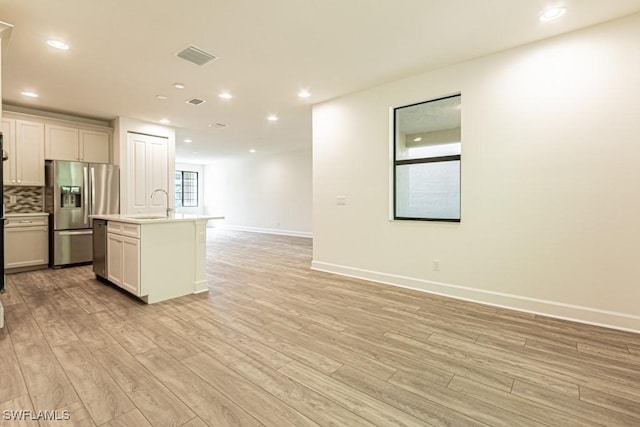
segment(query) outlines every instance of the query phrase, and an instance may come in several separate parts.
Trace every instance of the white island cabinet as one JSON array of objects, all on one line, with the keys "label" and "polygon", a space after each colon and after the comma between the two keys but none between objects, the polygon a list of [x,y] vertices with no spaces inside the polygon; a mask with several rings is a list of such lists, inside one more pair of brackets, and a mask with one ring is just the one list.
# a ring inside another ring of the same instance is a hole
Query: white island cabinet
[{"label": "white island cabinet", "polygon": [[220,217],[189,215],[175,215],[169,218],[154,216],[96,215],[93,219],[102,219],[107,221],[106,253],[107,257],[107,279],[114,284],[135,295],[149,304],[189,294],[207,291],[205,272],[206,252],[206,225],[209,219],[224,219]]}]

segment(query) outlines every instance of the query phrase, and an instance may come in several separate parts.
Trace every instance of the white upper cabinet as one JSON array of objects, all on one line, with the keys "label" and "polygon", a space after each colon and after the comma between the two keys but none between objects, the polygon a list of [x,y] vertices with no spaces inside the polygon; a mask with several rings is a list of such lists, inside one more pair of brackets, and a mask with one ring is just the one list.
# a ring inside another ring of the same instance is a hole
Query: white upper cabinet
[{"label": "white upper cabinet", "polygon": [[3,169],[3,181],[4,185],[16,185],[15,137],[15,120],[9,119],[2,119],[2,123],[3,145],[4,149],[8,154],[8,160],[4,162]]},{"label": "white upper cabinet", "polygon": [[43,156],[44,142],[44,127],[42,123],[20,120],[16,120],[17,170],[18,185],[43,186],[45,182],[44,177],[44,160]]},{"label": "white upper cabinet", "polygon": [[99,163],[109,163],[110,159],[110,135],[108,131],[94,130],[89,130],[80,128],[63,126],[51,124],[45,124],[45,142],[46,140],[45,158],[49,160],[57,160],[80,161]]},{"label": "white upper cabinet", "polygon": [[79,151],[81,160],[93,163],[109,163],[110,157],[110,136],[108,132],[79,129]]},{"label": "white upper cabinet", "polygon": [[45,127],[45,155],[46,159],[55,160],[70,160],[75,161],[80,160],[79,153],[79,132],[77,128],[66,127],[47,124]]},{"label": "white upper cabinet", "polygon": [[9,155],[9,159],[5,164],[5,170],[3,181],[4,185],[37,186],[44,186],[44,125],[41,123],[23,120],[18,120],[7,118],[2,119],[2,129],[4,140],[4,146]]}]

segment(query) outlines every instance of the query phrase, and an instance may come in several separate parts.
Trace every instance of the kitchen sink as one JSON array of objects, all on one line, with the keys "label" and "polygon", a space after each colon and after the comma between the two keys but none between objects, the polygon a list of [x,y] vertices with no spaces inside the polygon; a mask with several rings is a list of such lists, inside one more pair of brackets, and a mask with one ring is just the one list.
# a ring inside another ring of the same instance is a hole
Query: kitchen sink
[{"label": "kitchen sink", "polygon": [[124,218],[137,219],[166,219],[166,216],[156,215],[149,215],[147,216],[127,216]]}]

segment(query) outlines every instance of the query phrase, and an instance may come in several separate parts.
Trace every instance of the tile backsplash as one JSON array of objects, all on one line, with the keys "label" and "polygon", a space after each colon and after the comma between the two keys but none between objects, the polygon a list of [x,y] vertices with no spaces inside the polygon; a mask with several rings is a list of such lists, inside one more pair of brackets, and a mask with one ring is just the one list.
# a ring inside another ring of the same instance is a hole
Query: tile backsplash
[{"label": "tile backsplash", "polygon": [[[4,186],[4,197],[5,213],[25,213],[44,212],[44,187],[32,186]],[[11,203],[14,196],[15,198],[15,203]]]}]

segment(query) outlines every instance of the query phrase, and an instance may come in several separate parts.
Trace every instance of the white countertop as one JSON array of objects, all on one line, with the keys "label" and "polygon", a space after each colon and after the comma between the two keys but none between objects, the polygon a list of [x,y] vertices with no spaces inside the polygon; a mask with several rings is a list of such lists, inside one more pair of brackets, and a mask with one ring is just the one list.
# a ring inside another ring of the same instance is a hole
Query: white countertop
[{"label": "white countertop", "polygon": [[164,223],[170,222],[191,221],[198,221],[217,220],[224,219],[224,216],[201,215],[189,214],[172,214],[168,219],[166,216],[159,214],[133,214],[129,215],[125,214],[106,214],[102,215],[91,215],[90,217],[94,219],[99,219],[137,224]]},{"label": "white countertop", "polygon": [[45,216],[46,216],[50,215],[48,214],[50,213],[42,212],[36,212],[32,213],[5,213],[5,217],[9,218],[14,217],[18,218],[21,217]]}]

